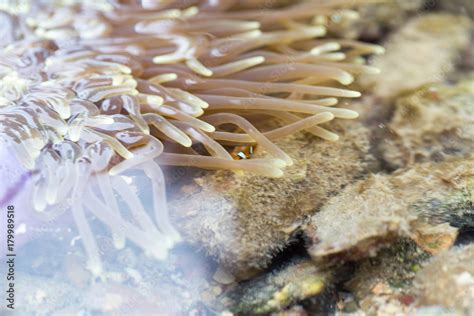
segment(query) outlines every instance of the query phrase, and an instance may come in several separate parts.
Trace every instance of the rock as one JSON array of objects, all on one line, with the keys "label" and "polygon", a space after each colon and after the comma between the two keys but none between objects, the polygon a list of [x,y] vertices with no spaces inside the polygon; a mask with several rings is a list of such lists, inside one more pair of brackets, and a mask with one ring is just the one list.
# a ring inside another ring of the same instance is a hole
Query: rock
[{"label": "rock", "polygon": [[474,153],[474,106],[474,80],[467,79],[454,85],[440,84],[433,84],[427,85],[397,100],[393,117],[388,125],[388,133],[380,144],[379,149],[386,164],[389,168],[394,169],[410,165],[417,162],[432,161],[440,161],[449,156],[467,156]]},{"label": "rock", "polygon": [[[470,32],[473,23],[467,18],[446,14],[423,14],[412,18],[390,33],[382,44],[385,48],[386,53],[372,58],[371,64],[380,69],[381,75],[363,74],[352,88],[357,90],[366,90],[365,96],[359,101],[354,102],[353,109],[359,112],[361,121],[372,130],[372,143],[379,143],[385,140],[389,135],[388,123],[392,117],[396,98],[428,84],[443,82],[458,77],[460,73],[468,70],[472,61],[470,57],[472,53],[470,38]],[[380,155],[377,150],[373,152],[379,159]],[[462,71],[457,67],[461,67]]]},{"label": "rock", "polygon": [[213,276],[213,280],[220,284],[227,285],[232,283],[235,282],[235,278],[230,274],[226,271],[220,267],[216,270],[216,271]]},{"label": "rock", "polygon": [[315,296],[322,294],[331,278],[328,272],[320,271],[311,260],[305,259],[299,259],[286,264],[286,266],[278,270],[259,277],[232,289],[219,299],[226,302],[228,309],[236,315],[266,315],[271,313],[280,311],[296,303]]},{"label": "rock", "polygon": [[384,36],[386,32],[394,29],[405,23],[412,16],[422,10],[424,0],[418,0],[409,1],[401,0],[393,0],[395,1],[364,4],[358,6],[357,10],[359,18],[352,17],[343,10],[333,15],[331,23],[329,25],[329,33],[347,38],[359,38],[373,42],[380,40]]},{"label": "rock", "polygon": [[400,239],[388,248],[380,251],[376,257],[363,260],[357,264],[353,277],[343,286],[354,295],[360,309],[363,314],[376,315],[384,315],[391,309],[396,311],[401,315],[406,314],[415,299],[410,292],[414,278],[422,263],[429,259],[430,255],[417,246],[414,242],[408,239]]},{"label": "rock", "polygon": [[[474,70],[474,41],[470,41],[472,42],[462,51],[460,60],[458,65],[458,69],[459,67],[461,71],[467,71],[471,70],[470,71]],[[471,73],[471,79],[473,76],[471,71]]]},{"label": "rock", "polygon": [[311,136],[301,133],[277,142],[281,149],[288,153],[294,159],[294,165],[287,168],[282,178],[272,179],[246,173],[242,175],[224,171],[213,172],[195,180],[193,184],[183,187],[182,192],[169,202],[170,214],[173,214],[176,227],[180,230],[185,240],[198,245],[215,258],[230,273],[240,278],[247,278],[254,270],[264,268],[274,255],[286,246],[292,239],[292,235],[308,216],[331,196],[372,168],[373,159],[369,152],[368,130],[356,122],[345,121],[334,127],[341,139],[337,142],[322,141]]},{"label": "rock", "polygon": [[362,314],[375,315],[395,314],[400,315],[471,315],[473,309],[472,302],[474,298],[474,245],[452,248],[432,257],[408,239],[402,239],[386,249],[380,251],[375,258],[366,259],[358,263],[352,279],[345,284],[345,288],[353,293],[360,308],[358,312]]},{"label": "rock", "polygon": [[458,230],[447,223],[445,223],[433,226],[433,223],[428,223],[416,221],[412,225],[412,232],[411,237],[417,244],[420,247],[425,251],[433,255],[450,248],[455,242],[458,235]]},{"label": "rock", "polygon": [[473,300],[474,302],[474,244],[461,247],[457,247],[443,253],[435,257],[425,265],[416,276],[414,283],[415,287],[414,293],[419,297],[415,305],[422,306],[426,306],[433,305],[460,310],[467,315],[472,315],[474,312]]},{"label": "rock", "polygon": [[[306,232],[311,242],[308,251],[315,261],[348,259],[353,260],[373,255],[382,247],[402,236],[410,237],[424,245],[427,238],[435,238],[441,242],[432,251],[436,252],[452,245],[456,235],[456,230],[446,225],[435,234],[424,226],[420,227],[421,223],[427,223],[433,226],[443,225],[451,215],[466,212],[472,215],[471,210],[474,180],[474,156],[468,159],[451,159],[445,162],[418,164],[409,169],[399,170],[390,175],[376,174],[345,188],[341,194],[330,199],[319,212],[313,216]],[[471,225],[463,216],[460,216],[462,225]],[[427,233],[430,237],[423,238]]]},{"label": "rock", "polygon": [[470,0],[438,0],[440,8],[446,10],[450,11],[457,14],[464,14],[468,15],[472,18],[474,18],[474,3]]},{"label": "rock", "polygon": [[386,54],[373,58],[373,65],[381,70],[383,79],[378,76],[362,76],[360,80],[362,86],[372,89],[374,94],[383,99],[391,99],[403,92],[417,88],[428,83],[441,82],[454,67],[457,58],[461,50],[469,44],[472,22],[466,17],[447,14],[425,14],[410,20],[400,29],[391,35],[384,45]]}]

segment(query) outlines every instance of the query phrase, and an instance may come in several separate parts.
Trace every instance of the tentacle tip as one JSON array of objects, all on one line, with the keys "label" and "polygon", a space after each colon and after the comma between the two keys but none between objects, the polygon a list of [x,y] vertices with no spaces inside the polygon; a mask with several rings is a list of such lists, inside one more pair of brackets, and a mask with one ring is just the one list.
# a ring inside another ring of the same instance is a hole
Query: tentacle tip
[{"label": "tentacle tip", "polygon": [[123,66],[122,68],[121,66],[121,71],[125,74],[129,75],[133,73],[132,72],[131,68],[127,67],[128,66]]},{"label": "tentacle tip", "polygon": [[164,236],[164,240],[162,240],[163,245],[168,249],[172,249],[174,247],[175,243],[174,239],[171,236],[167,235],[168,236]]},{"label": "tentacle tip", "polygon": [[121,239],[114,239],[113,243],[115,248],[115,249],[120,250],[124,249],[126,244],[126,242],[124,238],[119,238]]},{"label": "tentacle tip", "polygon": [[59,115],[61,119],[66,120],[70,118],[71,114],[71,112],[69,108],[67,109],[63,109],[59,110]]},{"label": "tentacle tip", "polygon": [[346,118],[350,119],[354,119],[359,117],[359,113],[355,111],[349,110],[348,111],[346,117]]},{"label": "tentacle tip", "polygon": [[265,57],[263,56],[256,56],[254,60],[255,64],[260,64],[264,62],[265,62]]},{"label": "tentacle tip", "polygon": [[337,98],[331,97],[326,99],[325,99],[327,103],[328,106],[332,106],[338,104],[339,100]]},{"label": "tentacle tip", "polygon": [[55,197],[47,196],[46,200],[47,204],[51,206],[56,204],[57,200],[57,198]]},{"label": "tentacle tip", "polygon": [[178,79],[178,75],[175,73],[170,73],[167,79],[169,81],[174,81],[174,80]]},{"label": "tentacle tip", "polygon": [[[161,261],[166,260],[168,256],[168,252],[167,249],[163,249],[159,248],[160,249],[154,249],[146,250],[145,253],[148,257],[151,257]],[[160,245],[163,246],[163,244]]]},{"label": "tentacle tip", "polygon": [[87,265],[87,269],[91,272],[93,276],[99,277],[103,277],[103,271],[102,264],[99,262],[95,260],[89,260],[88,264]]},{"label": "tentacle tip", "polygon": [[335,117],[335,115],[333,113],[329,112],[324,112],[321,114],[323,117],[323,119],[329,121],[334,119]]},{"label": "tentacle tip", "polygon": [[273,159],[271,162],[271,164],[275,167],[279,169],[284,168],[288,165],[286,161],[281,159]]},{"label": "tentacle tip", "polygon": [[204,110],[203,112],[202,108],[198,108],[198,110],[197,108],[193,114],[192,112],[192,116],[194,117],[198,117],[204,114]]},{"label": "tentacle tip", "polygon": [[209,124],[204,125],[202,126],[202,130],[206,132],[215,132],[216,130],[214,126]]},{"label": "tentacle tip", "polygon": [[182,11],[183,16],[189,17],[195,15],[199,13],[199,8],[196,6],[192,6]]},{"label": "tentacle tip", "polygon": [[376,75],[381,73],[381,69],[376,67],[367,67],[366,69],[366,73],[369,74],[371,74]]},{"label": "tentacle tip", "polygon": [[167,238],[170,242],[170,246],[169,247],[170,249],[176,245],[176,244],[181,242],[182,240],[181,234],[173,228],[170,229],[172,230],[167,231],[166,234],[166,240]]},{"label": "tentacle tip", "polygon": [[332,137],[328,137],[327,140],[333,142],[334,142],[338,141],[340,137],[338,136],[340,135],[335,134],[333,135],[330,136]]},{"label": "tentacle tip", "polygon": [[152,62],[156,64],[160,64],[163,63],[163,57],[161,56],[155,56],[154,58],[153,56]]},{"label": "tentacle tip", "polygon": [[276,178],[280,178],[283,177],[284,173],[281,169],[276,169],[272,175],[272,177]]},{"label": "tentacle tip", "polygon": [[341,78],[339,80],[340,83],[344,85],[348,85],[354,82],[354,77],[348,73],[344,74],[344,76],[341,76]]},{"label": "tentacle tip", "polygon": [[188,139],[179,140],[181,141],[179,143],[183,146],[188,148],[192,146],[192,142],[191,139],[188,138]]},{"label": "tentacle tip", "polygon": [[176,56],[164,55],[160,55],[156,56],[152,59],[153,63],[158,64],[167,64],[181,61],[183,59]]},{"label": "tentacle tip", "polygon": [[249,29],[259,29],[261,27],[261,23],[257,21],[251,21],[253,22],[248,22],[247,25]]},{"label": "tentacle tip", "polygon": [[150,129],[148,125],[147,124],[145,128],[145,126],[141,127],[142,132],[147,135],[150,135]]},{"label": "tentacle tip", "polygon": [[358,98],[362,96],[362,93],[358,91],[347,91],[347,96],[345,97],[352,98]]},{"label": "tentacle tip", "polygon": [[204,69],[200,71],[199,74],[206,77],[212,77],[213,75],[213,71],[209,69],[204,70]]},{"label": "tentacle tip", "polygon": [[386,51],[384,47],[376,45],[375,47],[374,45],[373,53],[379,55],[386,53],[384,52]]},{"label": "tentacle tip", "polygon": [[109,176],[116,176],[119,172],[119,171],[116,167],[112,167],[108,172]]},{"label": "tentacle tip", "polygon": [[183,239],[182,237],[178,232],[173,238],[173,239],[175,243],[175,244],[180,243],[184,240]]},{"label": "tentacle tip", "polygon": [[290,158],[289,158],[285,160],[286,166],[293,166],[294,164],[293,160]]},{"label": "tentacle tip", "polygon": [[34,204],[34,210],[39,213],[43,213],[45,211],[46,205],[40,204],[42,205]]}]

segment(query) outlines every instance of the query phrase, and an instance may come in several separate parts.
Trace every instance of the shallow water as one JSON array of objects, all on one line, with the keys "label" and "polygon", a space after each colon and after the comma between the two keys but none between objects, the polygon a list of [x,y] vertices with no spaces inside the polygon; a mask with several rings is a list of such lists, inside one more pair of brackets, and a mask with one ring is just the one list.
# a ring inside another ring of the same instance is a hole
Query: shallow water
[{"label": "shallow water", "polygon": [[[474,310],[473,228],[474,174],[474,111],[473,22],[462,0],[454,4],[400,1],[378,4],[311,0],[294,3],[286,1],[198,1],[161,3],[153,0],[126,3],[84,1],[72,7],[68,2],[0,3],[1,48],[0,65],[0,173],[1,315],[327,315],[351,313],[363,315],[471,314]],[[324,35],[329,44],[317,41]]]}]

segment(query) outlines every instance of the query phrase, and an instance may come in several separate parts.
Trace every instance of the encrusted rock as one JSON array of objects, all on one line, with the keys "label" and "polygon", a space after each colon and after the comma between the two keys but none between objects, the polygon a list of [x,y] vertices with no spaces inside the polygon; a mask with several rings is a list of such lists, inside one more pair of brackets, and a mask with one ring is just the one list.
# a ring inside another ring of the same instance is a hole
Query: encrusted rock
[{"label": "encrusted rock", "polygon": [[454,13],[460,14],[464,14],[468,15],[473,18],[474,18],[474,2],[470,0],[438,0],[440,7],[445,10],[448,10]]},{"label": "encrusted rock", "polygon": [[[419,242],[420,246],[428,248],[435,253],[452,245],[456,236],[456,230],[445,223],[452,214],[458,214],[457,219],[464,219],[464,212],[471,213],[474,179],[474,157],[467,159],[453,159],[440,163],[427,163],[416,165],[409,169],[400,170],[391,175],[373,175],[366,179],[349,186],[339,195],[329,200],[320,211],[314,215],[306,232],[311,241],[309,251],[313,259],[320,261],[333,258],[353,260],[375,254],[378,249],[402,236],[408,236]],[[433,227],[445,225],[437,234],[429,230],[423,224],[429,224]],[[453,225],[470,225],[470,221]]]},{"label": "encrusted rock", "polygon": [[397,100],[393,117],[388,126],[389,133],[380,144],[380,151],[387,166],[394,169],[420,162],[433,160],[438,161],[443,160],[447,156],[467,156],[474,152],[474,80],[464,80],[455,85],[437,84],[427,85],[408,95]]},{"label": "encrusted rock", "polygon": [[467,315],[472,315],[474,311],[474,244],[461,247],[454,248],[435,257],[428,263],[427,263],[417,275],[414,282],[415,286],[415,292],[418,298],[416,304],[420,306],[429,305],[436,305],[444,307],[453,308],[462,311]]},{"label": "encrusted rock", "polygon": [[353,17],[343,10],[341,10],[332,16],[332,20],[329,24],[329,33],[348,38],[361,38],[372,41],[379,40],[388,31],[394,29],[403,24],[412,16],[422,10],[424,0],[414,0],[410,1],[402,0],[390,1],[365,4],[358,6],[357,10],[359,17]]},{"label": "encrusted rock", "polygon": [[223,267],[240,278],[248,277],[254,269],[260,269],[266,266],[274,254],[286,246],[291,239],[292,234],[305,219],[309,215],[329,198],[371,168],[373,161],[369,151],[368,130],[356,122],[345,121],[335,127],[335,131],[340,135],[340,140],[334,143],[321,140],[301,133],[276,143],[294,159],[294,165],[286,169],[284,177],[275,179],[247,174],[237,174],[226,171],[214,172],[197,179],[193,183],[182,188],[182,193],[169,203],[170,213],[174,214],[176,226],[180,229],[186,241],[199,245],[218,260]]},{"label": "encrusted rock", "polygon": [[352,279],[345,284],[345,288],[355,296],[359,307],[358,312],[362,314],[379,315],[471,315],[473,311],[472,302],[474,298],[474,245],[452,248],[432,257],[408,239],[401,239],[390,247],[379,252],[375,258],[365,259],[358,264]]},{"label": "encrusted rock", "polygon": [[358,264],[354,272],[354,276],[345,284],[345,288],[351,292],[355,297],[361,312],[371,315],[382,315],[386,314],[391,310],[400,315],[407,314],[409,308],[415,300],[415,298],[410,291],[412,287],[413,280],[422,263],[429,259],[430,255],[417,246],[414,242],[407,239],[401,239],[386,249],[379,252],[376,257],[363,260]]},{"label": "encrusted rock", "polygon": [[362,84],[373,89],[375,95],[382,98],[392,98],[404,91],[415,89],[425,84],[435,82],[441,82],[453,68],[460,51],[468,45],[470,39],[471,21],[466,17],[447,14],[426,14],[412,19],[398,31],[391,35],[384,46],[387,54],[374,58],[373,65],[379,68],[383,74],[383,81],[377,76],[369,76],[360,80]]},{"label": "encrusted rock", "polygon": [[296,303],[315,296],[322,294],[331,278],[330,274],[319,270],[310,259],[301,259],[289,263],[284,267],[276,271],[267,274],[229,290],[220,300],[225,301],[227,305],[227,309],[238,315],[266,315],[271,313],[280,311]]},{"label": "encrusted rock", "polygon": [[394,101],[398,96],[428,84],[443,82],[458,75],[460,69],[455,69],[456,66],[464,67],[473,61],[468,57],[473,54],[469,49],[472,45],[470,38],[470,32],[472,28],[472,22],[466,17],[447,14],[423,14],[409,20],[398,29],[390,33],[388,37],[382,45],[386,52],[373,58],[372,65],[381,70],[381,75],[364,74],[354,85],[353,89],[364,89],[369,91],[360,101],[356,101],[353,107],[360,115],[360,120],[373,131],[373,143],[378,143],[386,139],[389,131],[386,125],[391,118],[394,106]]}]

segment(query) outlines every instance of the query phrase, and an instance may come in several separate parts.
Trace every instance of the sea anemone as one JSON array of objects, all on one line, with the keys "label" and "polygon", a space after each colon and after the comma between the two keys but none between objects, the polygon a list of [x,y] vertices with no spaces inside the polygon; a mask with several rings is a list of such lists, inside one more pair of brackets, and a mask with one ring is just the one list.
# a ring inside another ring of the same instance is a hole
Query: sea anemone
[{"label": "sea anemone", "polygon": [[[271,177],[282,177],[284,168],[292,164],[292,159],[275,144],[274,140],[303,130],[329,141],[336,141],[338,136],[320,125],[336,118],[351,119],[358,117],[356,112],[335,106],[340,98],[358,98],[361,93],[341,87],[351,84],[359,72],[377,73],[377,69],[364,65],[364,56],[382,51],[381,47],[351,40],[326,38],[327,26],[335,14],[353,17],[355,13],[349,8],[359,1],[349,0],[322,1],[200,0],[177,1],[139,0],[107,2],[87,1],[81,4],[62,1],[58,7],[39,3],[11,9],[0,17],[7,42],[0,54],[0,123],[1,137],[26,169],[31,171],[34,190],[31,200],[36,214],[46,220],[70,210],[83,241],[89,259],[88,268],[98,276],[102,268],[98,247],[87,218],[92,214],[110,228],[116,247],[121,248],[128,239],[157,259],[165,258],[168,251],[181,238],[168,219],[164,178],[160,165],[187,166],[250,172]],[[144,194],[130,185],[130,177],[142,174],[149,182],[149,192]],[[234,151],[242,146],[251,146],[261,153],[258,157],[235,155]]]}]

